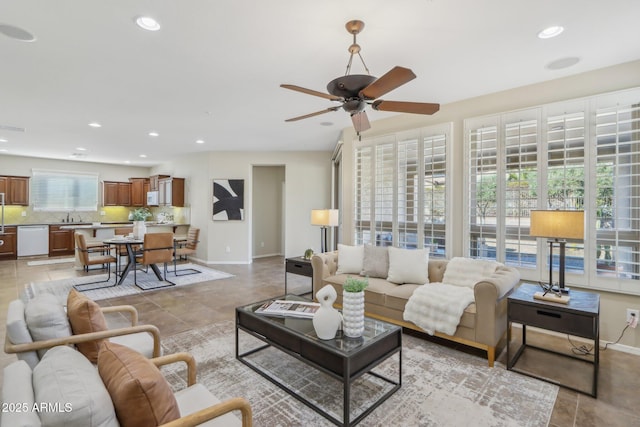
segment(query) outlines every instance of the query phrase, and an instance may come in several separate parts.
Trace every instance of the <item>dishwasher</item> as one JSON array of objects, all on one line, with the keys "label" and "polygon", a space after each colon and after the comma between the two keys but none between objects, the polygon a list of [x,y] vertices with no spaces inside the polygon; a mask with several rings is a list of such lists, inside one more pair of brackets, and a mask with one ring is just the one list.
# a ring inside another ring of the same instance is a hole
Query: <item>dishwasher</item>
[{"label": "dishwasher", "polygon": [[48,225],[26,225],[26,226],[17,226],[17,236],[18,240],[17,245],[17,256],[48,255],[49,249],[49,229]]}]

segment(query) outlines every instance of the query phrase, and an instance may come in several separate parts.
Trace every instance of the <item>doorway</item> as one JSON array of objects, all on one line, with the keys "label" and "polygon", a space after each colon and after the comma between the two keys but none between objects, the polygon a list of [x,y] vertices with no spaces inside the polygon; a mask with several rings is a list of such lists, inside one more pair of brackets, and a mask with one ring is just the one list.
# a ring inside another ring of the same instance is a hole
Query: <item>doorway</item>
[{"label": "doorway", "polygon": [[282,256],[284,252],[284,212],[285,166],[280,165],[276,166],[253,166],[252,181],[252,259],[274,256]]}]

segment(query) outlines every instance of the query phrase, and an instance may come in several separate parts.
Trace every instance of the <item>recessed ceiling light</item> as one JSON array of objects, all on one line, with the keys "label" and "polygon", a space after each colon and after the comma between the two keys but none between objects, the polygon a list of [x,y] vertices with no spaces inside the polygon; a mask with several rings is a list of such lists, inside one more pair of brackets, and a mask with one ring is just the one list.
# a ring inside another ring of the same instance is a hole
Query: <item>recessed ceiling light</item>
[{"label": "recessed ceiling light", "polygon": [[3,138],[0,138],[0,142],[8,142],[8,140]]},{"label": "recessed ceiling light", "polygon": [[537,34],[538,38],[543,39],[547,39],[555,37],[561,34],[564,30],[565,29],[561,26],[551,26],[544,29]]},{"label": "recessed ceiling light", "polygon": [[546,68],[552,70],[557,70],[570,67],[576,64],[581,60],[577,57],[564,57],[566,58],[561,58],[553,61],[547,64]]},{"label": "recessed ceiling light", "polygon": [[6,24],[0,24],[0,33],[8,37],[19,41],[28,42],[32,42],[36,40],[36,38],[34,35],[23,29],[18,27]]},{"label": "recessed ceiling light", "polygon": [[335,123],[331,122],[325,121],[324,122],[320,122],[320,125],[323,126],[331,126]]},{"label": "recessed ceiling light", "polygon": [[149,132],[148,135],[152,137],[156,137],[160,135],[157,132],[153,131]]},{"label": "recessed ceiling light", "polygon": [[139,157],[141,158],[145,158],[148,156],[145,154],[140,154]]},{"label": "recessed ceiling light", "polygon": [[141,28],[148,31],[158,31],[160,28],[160,24],[154,19],[150,17],[146,16],[140,16],[135,19],[136,24]]},{"label": "recessed ceiling light", "polygon": [[195,141],[197,144],[204,144],[205,142],[204,140],[200,139],[199,139]]},{"label": "recessed ceiling light", "polygon": [[1,150],[0,148],[0,152],[7,152],[8,150],[4,148],[2,148]]},{"label": "recessed ceiling light", "polygon": [[83,147],[76,147],[77,150],[82,151],[86,151],[87,149]]},{"label": "recessed ceiling light", "polygon": [[132,162],[128,160],[125,160],[124,162],[125,164],[129,164]]},{"label": "recessed ceiling light", "polygon": [[90,127],[99,128],[102,126],[100,123],[94,122],[92,122],[88,124]]}]

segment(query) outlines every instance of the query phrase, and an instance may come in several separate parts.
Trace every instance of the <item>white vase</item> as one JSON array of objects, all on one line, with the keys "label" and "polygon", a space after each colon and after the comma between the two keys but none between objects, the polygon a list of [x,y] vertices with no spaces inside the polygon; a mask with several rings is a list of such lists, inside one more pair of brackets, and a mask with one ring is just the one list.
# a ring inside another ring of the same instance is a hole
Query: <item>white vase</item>
[{"label": "white vase", "polygon": [[338,311],[332,306],[338,296],[332,285],[326,285],[316,293],[316,297],[320,303],[320,307],[314,315],[312,322],[318,338],[325,340],[329,340],[335,338],[337,330],[338,330],[342,321],[342,317]]},{"label": "white vase", "polygon": [[133,234],[134,238],[138,239],[142,239],[147,230],[146,226],[144,221],[134,221],[133,226]]},{"label": "white vase", "polygon": [[364,291],[358,292],[351,292],[343,291],[343,309],[342,313],[343,317],[343,333],[348,337],[352,337],[354,338],[362,336],[364,329]]}]

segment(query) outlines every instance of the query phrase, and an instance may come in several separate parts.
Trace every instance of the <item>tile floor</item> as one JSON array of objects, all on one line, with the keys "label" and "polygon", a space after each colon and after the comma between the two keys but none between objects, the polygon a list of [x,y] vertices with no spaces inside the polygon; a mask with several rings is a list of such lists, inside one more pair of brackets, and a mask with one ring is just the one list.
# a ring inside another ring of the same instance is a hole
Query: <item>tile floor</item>
[{"label": "tile floor", "polygon": [[[100,301],[101,305],[133,304],[139,310],[141,323],[149,323],[157,325],[164,337],[221,320],[234,318],[234,308],[257,300],[271,298],[284,293],[284,265],[281,256],[256,260],[252,265],[218,265],[212,267],[235,275],[235,277],[181,288],[160,290],[139,295]],[[597,399],[564,388],[560,389],[549,425],[553,427],[576,426],[623,426],[640,425],[640,406],[636,403],[640,397],[640,357],[612,350],[601,351],[598,393]],[[71,264],[55,264],[39,266],[27,266],[28,258],[15,261],[0,261],[0,320],[5,322],[8,302],[17,297],[18,291],[25,283],[58,279],[85,274],[73,269]],[[589,376],[589,367],[571,360],[551,360],[554,372],[569,376],[567,380],[581,381],[581,377]],[[528,334],[539,346],[552,346],[559,351],[568,351],[570,347],[566,339]],[[289,286],[302,292],[310,286],[310,278],[288,275]],[[0,354],[0,369],[15,360],[15,355]],[[506,358],[504,351],[497,360],[503,364],[493,369],[503,369]],[[538,359],[533,354],[528,361],[534,368]],[[0,328],[0,338],[4,342],[5,329]]]}]

